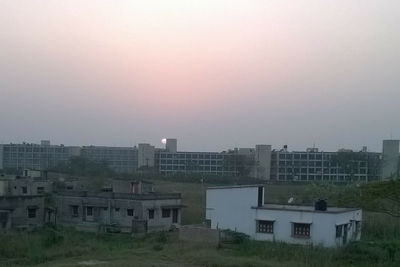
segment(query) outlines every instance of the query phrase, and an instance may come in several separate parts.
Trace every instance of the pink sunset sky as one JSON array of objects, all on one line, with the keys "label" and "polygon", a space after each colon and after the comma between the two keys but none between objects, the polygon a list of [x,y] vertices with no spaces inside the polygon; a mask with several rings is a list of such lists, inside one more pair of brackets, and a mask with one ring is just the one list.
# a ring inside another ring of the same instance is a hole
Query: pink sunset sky
[{"label": "pink sunset sky", "polygon": [[364,145],[375,151],[380,151],[382,138],[400,138],[400,0],[296,0],[249,0],[245,1],[225,0],[146,0],[136,1],[74,0],[64,1],[0,0],[0,143],[17,142],[36,142],[45,139],[69,145],[109,145],[128,146],[147,141],[160,147],[162,137],[177,137],[181,150],[217,151],[233,147],[247,147],[265,143],[277,148],[287,143],[290,149],[303,149],[314,144],[324,150],[335,150],[342,147],[359,149]]}]

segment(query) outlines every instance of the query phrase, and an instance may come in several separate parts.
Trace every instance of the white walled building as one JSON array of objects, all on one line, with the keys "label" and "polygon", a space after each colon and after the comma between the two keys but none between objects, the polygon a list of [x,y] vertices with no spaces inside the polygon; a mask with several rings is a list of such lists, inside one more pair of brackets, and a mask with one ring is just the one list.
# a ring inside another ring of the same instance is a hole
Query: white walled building
[{"label": "white walled building", "polygon": [[264,204],[264,187],[259,185],[253,185],[251,186],[240,186],[212,187],[207,189],[206,195],[206,219],[211,220],[211,228],[216,229],[228,229],[244,233],[248,235],[255,240],[263,240],[283,242],[295,244],[311,245],[327,247],[338,247],[344,245],[350,241],[359,240],[361,235],[361,225],[362,213],[361,209],[329,207],[325,211],[317,210],[311,206]]}]

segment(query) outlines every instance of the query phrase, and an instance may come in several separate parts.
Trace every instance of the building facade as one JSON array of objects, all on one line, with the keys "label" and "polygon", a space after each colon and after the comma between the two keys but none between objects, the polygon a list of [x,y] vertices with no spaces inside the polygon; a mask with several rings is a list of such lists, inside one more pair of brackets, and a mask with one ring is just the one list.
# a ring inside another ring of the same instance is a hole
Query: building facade
[{"label": "building facade", "polygon": [[42,141],[41,144],[32,144],[28,143],[16,144],[4,144],[0,145],[0,158],[2,161],[0,165],[3,169],[18,169],[16,170],[29,169],[44,170],[53,168],[60,164],[66,164],[71,156],[73,156],[76,151],[76,147],[68,147],[61,145],[51,145],[49,141]]},{"label": "building facade", "polygon": [[111,228],[115,231],[128,232],[141,232],[164,231],[179,227],[181,220],[181,194],[135,194],[106,192],[96,193],[71,191],[69,192],[61,192],[55,195],[55,199],[57,207],[57,218],[59,223],[76,227],[77,229],[91,231],[106,231]]},{"label": "building facade", "polygon": [[[285,149],[272,152],[271,169],[271,174],[270,179],[280,181],[334,181],[339,182],[360,181],[364,182],[376,180],[380,179],[379,168],[380,153],[343,151],[333,152],[322,152],[315,148],[304,151],[296,151],[290,152]],[[340,159],[341,155],[352,155],[356,155],[356,157],[347,160],[341,164]],[[351,167],[343,166],[351,162]]]},{"label": "building facade", "polygon": [[255,240],[284,242],[293,244],[308,245],[327,247],[339,247],[345,245],[349,242],[359,240],[361,236],[361,231],[362,211],[359,209],[355,209],[331,207],[324,208],[309,206],[281,205],[273,204],[264,204],[264,186],[253,185],[255,186],[238,186],[218,187],[208,188],[206,194],[206,218],[210,223],[212,229],[227,229],[247,234],[251,238]]},{"label": "building facade", "polygon": [[80,155],[90,160],[106,164],[113,170],[120,173],[134,173],[137,169],[138,164],[137,149],[134,147],[117,147],[95,146],[85,146],[81,148]]},{"label": "building facade", "polygon": [[382,178],[388,178],[395,177],[399,176],[400,163],[399,156],[400,158],[399,151],[399,147],[400,141],[398,140],[384,140],[383,142],[382,163]]},{"label": "building facade", "polygon": [[93,161],[104,163],[116,172],[131,174],[144,171],[152,171],[165,175],[180,173],[187,175],[195,174],[224,176],[228,177],[241,176],[256,178],[261,180],[282,181],[320,181],[349,182],[356,181],[365,182],[398,175],[400,162],[399,147],[399,140],[383,140],[383,153],[368,152],[365,147],[360,152],[354,152],[350,150],[341,150],[334,152],[328,152],[320,151],[316,148],[311,148],[304,151],[289,151],[286,146],[280,150],[272,150],[270,145],[257,145],[253,148],[237,148],[220,152],[184,152],[178,150],[177,139],[164,139],[165,148],[157,148],[149,144],[140,144],[136,147],[123,147],[89,146],[78,147],[58,145],[51,145],[49,141],[44,141],[40,144],[6,144],[0,145],[0,169],[22,170],[26,169],[47,170],[55,167],[60,164],[67,164],[69,159],[73,156],[81,156]]}]

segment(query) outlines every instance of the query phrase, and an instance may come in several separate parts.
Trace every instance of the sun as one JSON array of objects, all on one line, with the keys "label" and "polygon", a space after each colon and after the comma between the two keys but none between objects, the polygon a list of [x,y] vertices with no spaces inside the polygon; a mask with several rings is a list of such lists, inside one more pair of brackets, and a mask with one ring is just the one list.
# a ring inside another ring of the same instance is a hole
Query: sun
[{"label": "sun", "polygon": [[167,139],[165,138],[164,137],[161,141],[161,143],[165,145],[167,143]]}]

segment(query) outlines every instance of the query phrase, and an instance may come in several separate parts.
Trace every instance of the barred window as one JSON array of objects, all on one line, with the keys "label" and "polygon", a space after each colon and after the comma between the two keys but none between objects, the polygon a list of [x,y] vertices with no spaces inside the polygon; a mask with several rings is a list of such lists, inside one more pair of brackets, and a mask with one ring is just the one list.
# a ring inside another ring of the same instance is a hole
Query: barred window
[{"label": "barred window", "polygon": [[274,221],[268,221],[261,220],[257,221],[258,226],[257,228],[257,232],[262,233],[273,233],[273,229]]},{"label": "barred window", "polygon": [[304,223],[293,223],[293,236],[298,237],[310,237],[310,224]]}]

